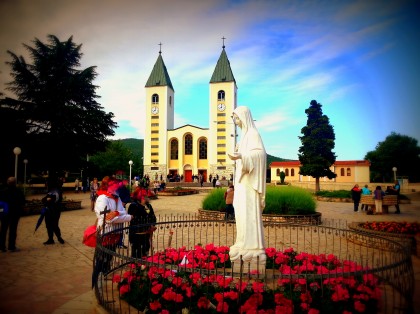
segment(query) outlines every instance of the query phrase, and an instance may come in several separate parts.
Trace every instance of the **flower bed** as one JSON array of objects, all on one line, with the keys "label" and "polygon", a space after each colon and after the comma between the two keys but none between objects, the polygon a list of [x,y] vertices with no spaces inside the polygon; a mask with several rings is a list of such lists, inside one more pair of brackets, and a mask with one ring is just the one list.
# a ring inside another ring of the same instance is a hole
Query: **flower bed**
[{"label": "flower bed", "polygon": [[401,239],[406,239],[409,241],[409,245],[411,249],[412,254],[420,254],[420,248],[416,248],[420,244],[417,239],[420,234],[420,224],[416,222],[412,223],[406,222],[374,222],[368,222],[362,223],[358,222],[354,222],[349,225],[349,228],[357,231],[371,233],[382,236],[396,238],[397,241]]},{"label": "flower bed", "polygon": [[[298,215],[285,215],[267,214],[263,214],[262,217],[263,222],[269,223],[272,222],[283,222],[305,224],[315,224],[317,225],[322,223],[321,216],[322,218],[322,214],[318,212],[314,214]],[[207,210],[199,209],[198,212],[199,218],[203,220],[221,220],[225,219],[225,212]]]},{"label": "flower bed", "polygon": [[[31,215],[40,214],[42,209],[44,206],[41,201],[36,200],[38,201],[31,201],[24,206],[24,214],[22,215]],[[74,210],[82,208],[81,203],[81,201],[65,200],[66,201],[62,201],[62,211]]]},{"label": "flower bed", "polygon": [[[149,313],[259,313],[352,313],[359,312],[374,313],[378,312],[381,295],[378,278],[369,273],[369,269],[350,261],[341,261],[334,255],[299,253],[290,248],[279,252],[274,248],[266,248],[267,268],[275,269],[278,275],[273,277],[275,284],[264,281],[258,278],[239,279],[210,271],[220,267],[230,267],[229,254],[229,247],[217,247],[209,243],[204,247],[196,245],[194,250],[188,251],[184,248],[167,250],[155,254],[143,262],[131,265],[129,269],[121,275],[114,275],[113,282],[118,284],[120,297],[139,310]],[[361,275],[349,275],[350,272]]]}]

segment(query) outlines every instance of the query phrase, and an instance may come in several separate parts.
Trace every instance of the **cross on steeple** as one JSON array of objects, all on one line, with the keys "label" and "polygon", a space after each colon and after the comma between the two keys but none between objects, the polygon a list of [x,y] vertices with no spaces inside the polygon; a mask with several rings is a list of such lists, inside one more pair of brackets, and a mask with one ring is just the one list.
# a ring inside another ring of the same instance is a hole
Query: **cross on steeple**
[{"label": "cross on steeple", "polygon": [[160,46],[159,53],[160,55],[161,53],[161,49],[162,43],[157,44]]},{"label": "cross on steeple", "polygon": [[224,50],[225,46],[224,42],[226,38],[224,37],[222,37],[223,43],[222,49],[223,48]]}]

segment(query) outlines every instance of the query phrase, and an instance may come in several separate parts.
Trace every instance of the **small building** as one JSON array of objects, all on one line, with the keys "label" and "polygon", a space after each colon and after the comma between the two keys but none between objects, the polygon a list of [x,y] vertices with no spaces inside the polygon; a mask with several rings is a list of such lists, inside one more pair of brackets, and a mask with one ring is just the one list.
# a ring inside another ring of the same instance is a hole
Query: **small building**
[{"label": "small building", "polygon": [[[362,182],[366,183],[370,182],[370,162],[367,160],[352,160],[348,161],[337,161],[330,167],[331,171],[337,174],[336,178],[330,180],[326,177],[320,178],[321,183],[322,182],[351,183],[358,182]],[[280,174],[283,170],[285,174],[285,182],[293,183],[294,182],[315,182],[315,178],[308,176],[304,176],[299,174],[301,163],[298,161],[285,161],[279,162],[275,161],[269,165],[271,176],[271,182],[275,182],[280,181]]]}]

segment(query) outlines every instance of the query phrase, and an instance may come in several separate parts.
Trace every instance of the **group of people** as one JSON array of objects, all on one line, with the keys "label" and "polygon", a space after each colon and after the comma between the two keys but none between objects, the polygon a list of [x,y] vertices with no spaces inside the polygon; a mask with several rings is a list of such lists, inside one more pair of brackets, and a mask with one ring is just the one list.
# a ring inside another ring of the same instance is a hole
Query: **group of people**
[{"label": "group of people", "polygon": [[[375,203],[375,214],[381,214],[383,213],[382,209],[382,205],[385,195],[397,195],[397,199],[400,194],[400,185],[398,180],[396,180],[393,186],[388,186],[385,193],[380,185],[376,186],[375,190],[372,192],[366,184],[361,190],[357,184],[351,189],[353,204],[354,202],[354,212],[359,212],[359,205],[362,195],[372,195]],[[395,206],[396,208],[395,214],[401,214],[398,202]],[[365,210],[368,211],[368,204],[362,204],[361,211]]]}]

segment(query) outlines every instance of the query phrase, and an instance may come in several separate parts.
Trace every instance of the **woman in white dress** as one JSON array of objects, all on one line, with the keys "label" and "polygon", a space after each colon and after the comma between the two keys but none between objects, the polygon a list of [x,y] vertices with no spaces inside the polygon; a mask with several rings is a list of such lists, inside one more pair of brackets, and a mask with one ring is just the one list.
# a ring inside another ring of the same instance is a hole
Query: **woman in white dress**
[{"label": "woman in white dress", "polygon": [[243,261],[248,262],[252,260],[256,261],[258,256],[260,263],[265,263],[266,258],[265,251],[264,231],[262,221],[262,212],[265,206],[266,178],[266,152],[260,135],[255,125],[249,108],[244,106],[238,106],[233,113],[233,119],[235,124],[240,127],[242,131],[241,138],[233,154],[229,154],[229,158],[235,161],[236,166],[234,182],[235,186],[235,192],[233,205],[235,209],[235,213],[237,234],[235,243],[230,249],[230,257],[231,261],[236,261],[242,256]]}]

